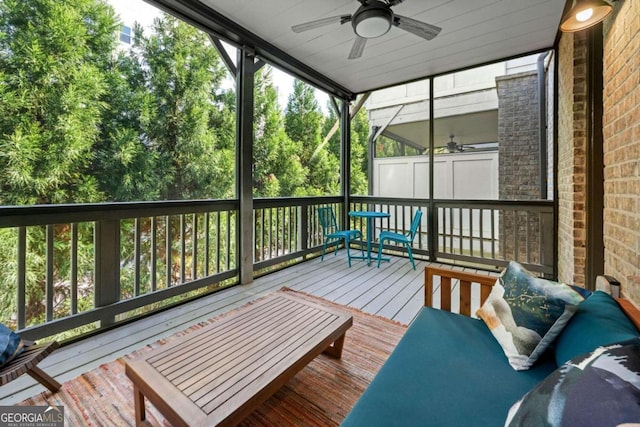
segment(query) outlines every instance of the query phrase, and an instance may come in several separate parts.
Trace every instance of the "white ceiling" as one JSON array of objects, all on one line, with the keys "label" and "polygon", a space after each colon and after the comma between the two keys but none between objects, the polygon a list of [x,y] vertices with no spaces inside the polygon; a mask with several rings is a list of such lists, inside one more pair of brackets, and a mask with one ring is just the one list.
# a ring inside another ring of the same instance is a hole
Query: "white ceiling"
[{"label": "white ceiling", "polygon": [[354,0],[199,0],[204,4],[298,60],[323,74],[352,92],[360,93],[479,64],[548,48],[553,46],[562,13],[565,6],[565,0],[406,0],[392,8],[395,13],[442,27],[442,31],[435,39],[428,41],[394,27],[385,35],[376,39],[369,39],[361,59],[347,60],[355,36],[350,23],[331,25],[297,34],[291,31],[291,26],[321,18],[345,14],[353,14],[361,4]]}]

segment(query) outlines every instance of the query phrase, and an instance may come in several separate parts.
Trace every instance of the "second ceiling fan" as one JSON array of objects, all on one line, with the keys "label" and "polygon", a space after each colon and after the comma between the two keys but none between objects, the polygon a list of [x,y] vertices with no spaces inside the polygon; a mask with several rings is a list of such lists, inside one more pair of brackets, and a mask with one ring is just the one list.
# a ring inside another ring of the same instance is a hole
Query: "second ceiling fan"
[{"label": "second ceiling fan", "polygon": [[367,39],[380,37],[385,34],[394,26],[426,40],[431,40],[438,35],[441,30],[440,27],[422,22],[408,17],[395,14],[391,8],[404,0],[358,0],[362,5],[351,15],[341,15],[324,18],[292,26],[292,31],[298,33],[337,23],[342,24],[351,22],[356,38],[347,59],[355,59],[361,57],[365,47]]}]

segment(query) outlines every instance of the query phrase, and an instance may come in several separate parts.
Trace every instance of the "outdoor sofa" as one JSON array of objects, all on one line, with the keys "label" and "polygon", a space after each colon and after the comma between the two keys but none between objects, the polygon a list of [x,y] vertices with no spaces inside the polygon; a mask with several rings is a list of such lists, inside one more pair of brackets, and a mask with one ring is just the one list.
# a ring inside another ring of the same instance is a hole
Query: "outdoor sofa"
[{"label": "outdoor sofa", "polygon": [[[638,310],[625,300],[622,306],[607,293],[601,291],[585,292],[583,301],[550,346],[528,370],[514,370],[499,343],[483,320],[469,317],[471,283],[482,283],[481,302],[486,300],[496,279],[457,271],[427,267],[425,273],[425,305],[390,356],[344,421],[341,426],[504,426],[513,405],[531,391],[513,410],[519,411],[512,425],[600,425],[601,419],[611,417],[610,411],[615,411],[625,421],[639,421],[637,388],[629,397],[619,390],[604,390],[578,378],[573,389],[554,388],[554,382],[565,378],[574,365],[562,365],[571,359],[577,363],[599,346],[631,340],[635,356],[623,359],[638,364],[640,351],[638,344]],[[451,305],[451,278],[461,280],[452,294],[460,294],[460,310],[464,315],[449,312]],[[432,308],[433,276],[440,276],[441,309]],[[560,408],[561,418],[554,420],[552,406],[559,397],[565,406]],[[573,376],[588,371],[582,368],[572,371]],[[580,413],[571,419],[573,409]],[[582,424],[586,418],[589,424]]]}]

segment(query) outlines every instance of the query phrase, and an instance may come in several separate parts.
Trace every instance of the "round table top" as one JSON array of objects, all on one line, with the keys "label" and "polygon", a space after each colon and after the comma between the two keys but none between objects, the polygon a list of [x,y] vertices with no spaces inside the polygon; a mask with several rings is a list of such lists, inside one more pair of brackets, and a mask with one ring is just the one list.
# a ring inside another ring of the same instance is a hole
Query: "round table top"
[{"label": "round table top", "polygon": [[349,211],[348,215],[354,217],[375,218],[381,218],[390,217],[390,214],[386,212],[372,211]]}]

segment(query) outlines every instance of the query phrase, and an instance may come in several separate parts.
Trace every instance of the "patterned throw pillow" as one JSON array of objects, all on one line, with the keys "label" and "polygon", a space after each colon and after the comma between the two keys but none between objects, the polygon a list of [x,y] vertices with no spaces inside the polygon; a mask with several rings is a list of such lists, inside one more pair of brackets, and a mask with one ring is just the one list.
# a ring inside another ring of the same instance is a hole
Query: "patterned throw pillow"
[{"label": "patterned throw pillow", "polygon": [[23,342],[19,335],[14,332],[3,324],[0,323],[0,367],[9,362],[18,355],[19,355],[23,348]]},{"label": "patterned throw pillow", "polygon": [[592,352],[576,357],[560,367],[529,392],[511,408],[505,426],[513,427],[522,426],[591,426],[606,427],[640,422],[640,339],[633,340],[597,348]]},{"label": "patterned throw pillow", "polygon": [[578,304],[585,299],[570,286],[535,277],[522,266],[512,261],[493,287],[489,297],[476,313],[487,325],[502,348],[512,367],[517,370],[528,370],[562,330],[577,308]]}]

